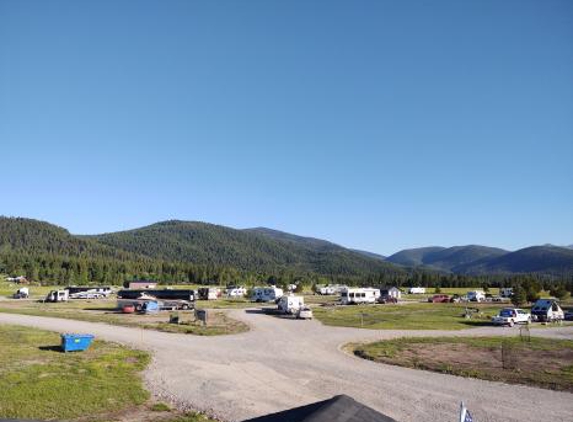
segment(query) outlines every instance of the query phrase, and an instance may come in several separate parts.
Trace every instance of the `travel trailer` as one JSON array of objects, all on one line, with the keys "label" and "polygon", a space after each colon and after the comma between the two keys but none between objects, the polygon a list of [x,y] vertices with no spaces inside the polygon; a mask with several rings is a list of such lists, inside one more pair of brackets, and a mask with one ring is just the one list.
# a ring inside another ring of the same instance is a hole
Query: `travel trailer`
[{"label": "travel trailer", "polygon": [[226,290],[226,296],[229,298],[237,298],[244,297],[247,293],[247,289],[243,287],[228,287]]},{"label": "travel trailer", "polygon": [[67,290],[53,290],[45,297],[45,302],[67,302],[69,299],[69,291]]},{"label": "travel trailer", "polygon": [[467,294],[468,301],[479,302],[485,301],[486,296],[484,292],[482,291],[468,291]]},{"label": "travel trailer", "polygon": [[283,313],[288,314],[296,314],[304,305],[304,298],[301,296],[289,295],[285,295],[280,298],[278,302],[278,310]]},{"label": "travel trailer", "polygon": [[408,289],[408,293],[411,294],[424,294],[426,293],[426,289],[422,287],[412,287]]},{"label": "travel trailer", "polygon": [[282,289],[274,287],[257,287],[253,289],[251,297],[251,301],[260,302],[265,302],[278,301],[284,294]]},{"label": "travel trailer", "polygon": [[341,304],[345,305],[356,304],[372,304],[376,302],[380,295],[380,290],[372,288],[346,288],[341,291]]},{"label": "travel trailer", "polygon": [[218,288],[200,288],[199,287],[197,296],[199,300],[216,300],[219,298],[220,292]]},{"label": "travel trailer", "polygon": [[560,321],[564,319],[564,313],[559,305],[556,300],[552,299],[540,299],[535,302],[532,308],[531,313],[534,320],[544,322],[549,322]]}]

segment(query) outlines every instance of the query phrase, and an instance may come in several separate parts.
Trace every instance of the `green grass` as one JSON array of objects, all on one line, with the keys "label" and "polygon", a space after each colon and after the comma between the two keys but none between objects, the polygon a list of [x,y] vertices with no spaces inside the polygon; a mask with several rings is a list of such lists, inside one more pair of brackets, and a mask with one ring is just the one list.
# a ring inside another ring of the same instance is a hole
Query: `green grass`
[{"label": "green grass", "polygon": [[97,341],[85,352],[77,353],[62,353],[54,347],[60,344],[60,336],[55,333],[28,328],[0,325],[0,409],[0,416],[8,418],[55,419],[72,419],[91,415],[92,418],[99,413],[115,411],[142,404],[149,398],[148,392],[143,388],[139,373],[149,363],[149,355],[144,352],[132,350],[118,345]]},{"label": "green grass", "polygon": [[120,314],[116,310],[116,302],[112,300],[73,300],[66,303],[45,303],[29,301],[13,301],[0,304],[0,312],[36,316],[44,316],[77,320],[91,322],[101,322],[113,325],[141,328],[159,331],[208,336],[217,335],[233,334],[248,331],[248,325],[228,317],[222,312],[217,312],[216,317],[213,324],[206,326],[198,322],[190,322],[192,313],[188,312],[180,312],[181,318],[186,320],[186,324],[168,324],[169,313],[165,312],[157,316],[131,315]]},{"label": "green grass", "polygon": [[[537,386],[543,388],[561,390],[573,392],[573,341],[538,338],[533,337],[528,341],[523,341],[518,337],[441,337],[439,338],[404,338],[361,345],[350,345],[357,356],[383,363],[489,380]],[[512,356],[504,365],[502,354],[502,343]]]},{"label": "green grass", "polygon": [[504,306],[500,305],[481,305],[472,304],[471,308],[480,308],[480,313],[469,319],[464,318],[465,305],[455,304],[439,304],[422,303],[418,304],[396,305],[374,305],[322,307],[314,308],[314,316],[326,325],[373,329],[440,330],[456,330],[485,325],[489,325],[492,316],[496,314]]}]

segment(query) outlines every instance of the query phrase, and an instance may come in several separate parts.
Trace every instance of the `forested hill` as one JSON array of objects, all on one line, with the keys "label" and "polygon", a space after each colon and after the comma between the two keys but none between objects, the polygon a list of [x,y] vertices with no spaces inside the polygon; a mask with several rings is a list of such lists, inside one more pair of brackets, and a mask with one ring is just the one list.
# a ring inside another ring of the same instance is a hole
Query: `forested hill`
[{"label": "forested hill", "polygon": [[567,248],[554,246],[534,246],[507,253],[497,257],[479,260],[460,267],[458,271],[468,274],[512,273],[548,273],[558,275],[562,275],[573,274],[573,250]]},{"label": "forested hill", "polygon": [[133,230],[85,237],[105,245],[156,259],[180,261],[201,264],[225,265],[243,270],[270,272],[283,269],[287,269],[299,272],[309,272],[321,274],[356,275],[384,272],[402,273],[402,270],[390,264],[360,254],[331,243],[317,239],[306,238],[266,229],[255,229],[239,230],[207,223],[179,221],[174,220],[159,223]]},{"label": "forested hill", "polygon": [[31,219],[0,217],[0,252],[6,253],[11,252],[23,252],[27,254],[46,254],[68,256],[72,257],[109,258],[123,260],[135,259],[133,254],[104,245],[89,239],[83,239],[72,235],[64,228],[44,222]]}]

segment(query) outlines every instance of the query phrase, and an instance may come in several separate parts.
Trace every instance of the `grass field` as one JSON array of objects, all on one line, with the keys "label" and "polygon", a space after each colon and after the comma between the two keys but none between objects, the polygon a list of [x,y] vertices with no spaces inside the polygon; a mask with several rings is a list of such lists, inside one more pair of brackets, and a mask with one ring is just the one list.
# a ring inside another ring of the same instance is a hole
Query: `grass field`
[{"label": "grass field", "polygon": [[91,414],[105,412],[111,409],[119,410],[136,405],[141,405],[148,400],[149,395],[142,385],[139,374],[149,362],[149,356],[144,352],[136,351],[112,344],[96,341],[87,352],[64,354],[54,348],[60,343],[60,336],[55,333],[20,327],[0,325],[0,417],[12,418],[55,419],[72,419]]},{"label": "grass field", "polygon": [[364,328],[371,329],[388,329],[455,330],[470,328],[478,326],[489,325],[491,317],[501,309],[503,305],[479,304],[471,304],[470,308],[479,309],[479,313],[468,319],[463,316],[465,312],[465,305],[455,304],[447,304],[413,303],[398,305],[375,305],[320,307],[314,308],[314,316],[326,325]]},{"label": "grass field", "polygon": [[[545,388],[573,392],[573,341],[537,338],[533,337],[528,341],[523,341],[518,337],[509,338],[495,337],[471,337],[467,338],[444,337],[440,338],[405,338],[362,345],[354,346],[354,353],[358,356],[379,362],[420,369],[488,380],[529,385]],[[502,356],[502,343],[504,351]]]},{"label": "grass field", "polygon": [[123,314],[116,311],[116,300],[109,300],[72,300],[67,303],[45,303],[26,300],[8,300],[0,302],[0,312],[39,316],[47,316],[93,322],[102,322],[110,324],[156,330],[160,331],[199,335],[218,335],[240,333],[248,330],[248,326],[242,322],[229,318],[222,312],[215,311],[214,317],[210,324],[206,326],[199,322],[194,321],[193,312],[189,311],[178,311],[184,324],[169,324],[170,312],[164,312],[154,315]]}]

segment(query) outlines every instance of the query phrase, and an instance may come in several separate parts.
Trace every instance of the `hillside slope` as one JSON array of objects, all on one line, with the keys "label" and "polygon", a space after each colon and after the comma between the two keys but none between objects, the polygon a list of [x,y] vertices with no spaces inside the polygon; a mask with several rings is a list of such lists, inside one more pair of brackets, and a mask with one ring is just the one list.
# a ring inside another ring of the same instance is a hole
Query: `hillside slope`
[{"label": "hillside slope", "polygon": [[379,272],[402,272],[402,270],[390,264],[360,254],[323,240],[302,237],[267,229],[255,229],[241,230],[200,222],[174,221],[163,222],[133,230],[85,237],[112,247],[157,259],[188,262],[199,264],[225,265],[248,271],[274,271],[278,269],[287,269],[324,274],[355,275]]},{"label": "hillside slope", "polygon": [[512,273],[543,273],[559,275],[573,273],[573,250],[567,248],[552,246],[533,246],[508,253],[492,259],[484,259],[458,267],[457,270],[462,273],[469,274]]}]

